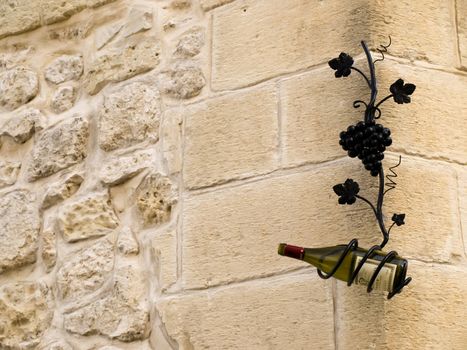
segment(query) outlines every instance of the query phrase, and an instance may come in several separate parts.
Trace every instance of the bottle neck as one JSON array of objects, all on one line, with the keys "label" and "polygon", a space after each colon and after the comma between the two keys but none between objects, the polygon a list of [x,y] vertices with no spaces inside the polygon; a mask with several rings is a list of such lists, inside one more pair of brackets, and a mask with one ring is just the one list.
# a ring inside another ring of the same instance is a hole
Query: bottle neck
[{"label": "bottle neck", "polygon": [[305,252],[305,248],[297,246],[285,244],[286,243],[281,243],[279,246],[278,253],[281,255],[293,258],[300,260],[304,259]]}]

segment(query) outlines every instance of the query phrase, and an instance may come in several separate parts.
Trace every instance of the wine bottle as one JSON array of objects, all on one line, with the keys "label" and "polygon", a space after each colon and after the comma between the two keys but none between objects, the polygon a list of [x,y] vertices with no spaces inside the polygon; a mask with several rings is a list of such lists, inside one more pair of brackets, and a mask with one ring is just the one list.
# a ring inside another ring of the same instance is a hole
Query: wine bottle
[{"label": "wine bottle", "polygon": [[[321,270],[323,273],[328,274],[333,270],[348,245],[342,245],[320,248],[305,248],[281,243],[279,245],[278,254],[305,261]],[[372,289],[377,290],[391,292],[398,286],[404,283],[407,271],[408,264],[407,260],[397,255],[392,259],[385,263],[379,272],[373,284]],[[349,251],[342,263],[335,272],[333,277],[346,282],[349,282],[363,257],[368,251],[358,247]],[[379,250],[375,250],[362,266],[355,279],[353,284],[369,286],[368,285],[377,267],[387,254]]]}]

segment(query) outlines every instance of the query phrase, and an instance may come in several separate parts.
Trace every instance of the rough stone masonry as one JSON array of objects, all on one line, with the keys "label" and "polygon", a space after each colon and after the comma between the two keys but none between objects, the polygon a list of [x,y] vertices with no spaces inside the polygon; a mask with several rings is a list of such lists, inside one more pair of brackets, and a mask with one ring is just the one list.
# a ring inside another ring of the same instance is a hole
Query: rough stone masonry
[{"label": "rough stone masonry", "polygon": [[[467,1],[277,0],[5,0],[0,2],[0,350],[206,350],[307,349],[332,350],[360,349],[465,350],[467,343],[467,167]],[[374,186],[359,165],[343,155],[337,142],[339,130],[362,116],[351,104],[366,93],[364,82],[352,76],[345,81],[334,79],[325,63],[341,51],[356,53],[362,38],[374,49],[390,34],[394,40],[385,61],[377,65],[380,92],[400,75],[417,84],[417,96],[403,111],[390,105],[384,107],[385,124],[393,130],[394,144],[384,166],[393,165],[398,154],[404,155],[396,190],[386,202],[407,213],[407,224],[392,236],[392,248],[409,259],[413,283],[398,297],[387,303],[384,295],[318,278],[313,268],[276,256],[276,246],[282,241],[309,246],[332,245],[358,236],[362,246],[371,246],[379,237],[369,209],[361,204],[342,211],[332,195],[332,186],[350,174],[368,189]]]}]

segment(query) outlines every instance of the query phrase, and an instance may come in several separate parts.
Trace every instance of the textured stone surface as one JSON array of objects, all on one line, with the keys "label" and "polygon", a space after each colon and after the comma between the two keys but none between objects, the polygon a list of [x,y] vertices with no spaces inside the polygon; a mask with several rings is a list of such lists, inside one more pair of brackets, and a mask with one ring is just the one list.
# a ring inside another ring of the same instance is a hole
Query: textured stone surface
[{"label": "textured stone surface", "polygon": [[76,193],[84,179],[82,174],[78,174],[68,174],[61,181],[50,186],[45,193],[44,198],[42,204],[42,209],[46,209],[70,197],[75,193]]},{"label": "textured stone surface", "polygon": [[86,7],[86,0],[69,0],[65,2],[58,0],[48,0],[41,2],[42,8],[42,19],[45,24],[49,24],[65,20],[74,14],[82,10]]},{"label": "textured stone surface", "polygon": [[50,324],[53,314],[51,302],[51,293],[45,284],[33,282],[19,282],[12,284],[7,284],[0,287],[0,347],[3,349],[28,349],[35,348],[39,343],[41,336]]},{"label": "textured stone surface", "polygon": [[95,94],[103,88],[107,83],[121,81],[150,70],[156,67],[159,63],[161,50],[159,41],[152,37],[147,37],[137,41],[129,41],[127,45],[122,49],[110,49],[99,56],[92,62],[88,68],[86,76],[85,87],[86,91],[91,95]]},{"label": "textured stone surface", "polygon": [[[355,76],[355,72],[347,79],[335,79],[328,66],[302,75],[285,80],[280,84],[282,100],[281,105],[281,119],[283,130],[281,143],[283,148],[283,163],[286,167],[310,162],[316,163],[347,156],[338,143],[340,131],[345,130],[348,126],[362,119],[362,109],[352,109],[352,103],[357,97],[367,94],[367,86],[362,78]],[[356,66],[364,65],[364,61],[358,60]]]},{"label": "textured stone surface", "polygon": [[86,157],[87,151],[87,140],[89,133],[87,120],[79,116],[75,116],[60,123],[42,132],[35,142],[27,172],[29,181],[33,181],[39,178],[46,177],[80,162]]},{"label": "textured stone surface", "polygon": [[167,231],[169,232],[157,236],[152,239],[151,244],[152,253],[155,259],[155,268],[157,276],[158,286],[161,291],[164,291],[177,281],[177,235],[175,231]]},{"label": "textured stone surface", "polygon": [[[291,259],[284,259],[276,254],[278,243],[282,242],[305,246],[329,246],[346,243],[352,238],[358,237],[361,247],[370,246],[380,239],[379,230],[368,205],[361,201],[351,206],[340,206],[331,188],[349,177],[359,182],[362,196],[374,199],[377,184],[356,161],[349,159],[342,162],[336,162],[311,170],[284,176],[280,176],[209,193],[191,196],[185,200],[183,208],[183,277],[185,285],[192,287],[207,287],[212,285],[256,277],[287,270],[304,264]],[[395,228],[391,233],[391,242],[388,249],[395,247],[404,257],[446,262],[451,260],[451,255],[459,249],[459,220],[456,201],[456,183],[453,171],[445,166],[432,164],[427,161],[419,161],[409,158],[399,168],[398,187],[386,196],[384,211],[386,218],[391,217],[394,212],[407,214],[406,225]],[[397,164],[393,157],[388,164]]]},{"label": "textured stone surface", "polygon": [[101,49],[103,47],[113,39],[119,33],[122,28],[124,24],[120,22],[116,23],[114,23],[100,27],[94,33],[94,42],[97,49]]},{"label": "textured stone surface", "polygon": [[26,108],[14,113],[16,114],[11,118],[6,121],[1,128],[1,135],[11,136],[15,142],[19,143],[23,143],[30,139],[33,135],[35,131],[39,131],[42,130],[45,123],[45,117],[38,109],[32,108]]},{"label": "textured stone surface", "polygon": [[55,232],[52,228],[48,228],[43,230],[42,235],[42,259],[46,267],[47,271],[49,271],[55,266],[57,257],[56,240],[56,236]]},{"label": "textured stone surface", "polygon": [[182,135],[183,117],[185,112],[185,108],[177,108],[166,111],[164,115],[161,131],[162,145],[165,163],[169,174],[177,173],[181,171],[182,165]]},{"label": "textured stone surface", "polygon": [[67,259],[60,268],[57,273],[57,282],[60,298],[67,300],[75,300],[100,288],[109,277],[114,265],[114,245],[112,239],[106,237],[96,242],[90,247],[77,252],[72,259]]},{"label": "textured stone surface", "polygon": [[25,190],[17,190],[0,196],[0,242],[2,242],[2,248],[0,251],[0,273],[29,264],[36,262],[37,241],[40,225],[40,220],[37,211],[34,206],[35,196],[31,193]]},{"label": "textured stone surface", "polygon": [[24,67],[16,67],[0,73],[0,106],[1,106],[8,110],[13,110],[30,101],[36,96],[39,90],[38,78],[36,73],[28,68]]},{"label": "textured stone surface", "polygon": [[153,16],[153,12],[151,7],[141,6],[137,7],[133,7],[130,11],[127,18],[126,22],[121,32],[124,37],[127,37],[136,33],[148,30],[152,28]]},{"label": "textured stone surface", "polygon": [[[310,349],[310,343],[313,349],[328,350],[335,349],[334,344],[333,311],[331,291],[329,281],[320,280],[316,274],[309,273],[246,284],[216,291],[166,299],[158,302],[157,306],[169,335],[177,341],[180,350],[208,348],[223,350],[232,349],[244,349],[246,343],[249,349]],[[304,305],[308,306],[308,310],[303,310]],[[309,330],[320,330],[314,332]]]},{"label": "textured stone surface", "polygon": [[201,69],[193,63],[189,62],[188,63],[178,62],[170,67],[169,69],[162,72],[159,76],[159,85],[164,93],[174,98],[181,99],[188,99],[199,95],[206,83],[205,78]]},{"label": "textured stone surface", "polygon": [[393,142],[391,149],[404,151],[406,153],[433,158],[442,158],[467,164],[467,146],[463,130],[467,130],[467,118],[459,117],[459,112],[467,109],[467,76],[441,72],[434,74],[426,70],[391,62],[389,69],[383,73],[381,81],[385,81],[381,88],[382,94],[389,93],[389,86],[399,77],[403,77],[405,81],[417,84],[417,90],[412,94],[412,103],[401,106],[391,100],[384,103],[381,108],[383,113],[382,122],[391,129]]},{"label": "textured stone surface", "polygon": [[207,11],[214,8],[222,5],[227,4],[233,1],[234,0],[200,0],[201,5],[204,10]]},{"label": "textured stone surface", "polygon": [[459,44],[461,59],[461,63],[464,68],[467,68],[467,19],[464,14],[467,12],[467,0],[456,0],[457,10],[458,31],[459,39]]},{"label": "textured stone surface", "polygon": [[[452,255],[461,253],[460,229],[458,205],[456,199],[456,173],[452,167],[446,164],[419,160],[407,157],[403,157],[401,166],[397,168],[397,187],[385,197],[385,210],[387,222],[394,212],[407,214],[404,226],[394,228],[391,232],[391,240],[390,247],[402,252],[405,257],[428,261],[446,262],[451,261]],[[386,166],[391,166],[397,164],[397,159],[393,157],[387,157]]]},{"label": "textured stone surface", "polygon": [[86,20],[62,26],[51,26],[47,32],[47,36],[50,40],[59,41],[64,41],[71,40],[75,42],[87,38],[92,32],[94,28],[94,24],[91,17]]},{"label": "textured stone surface", "polygon": [[[355,286],[348,288],[342,283],[338,283],[337,304],[337,321],[340,326],[337,333],[338,346],[342,348],[367,349],[381,349],[385,350],[410,348],[415,350],[436,349],[446,349],[463,350],[467,341],[463,319],[467,316],[467,310],[464,306],[467,301],[467,272],[460,267],[420,263],[412,261],[409,264],[408,275],[414,279],[404,290],[401,295],[387,301],[383,295],[376,293],[368,294]],[[362,322],[367,326],[363,328],[353,326]]]},{"label": "textured stone surface", "polygon": [[[453,66],[457,64],[456,50],[458,50],[455,35],[455,23],[454,4],[447,2],[439,2],[435,0],[429,0],[422,2],[416,2],[408,0],[403,0],[396,3],[388,0],[366,2],[369,13],[365,14],[371,18],[369,22],[374,49],[380,44],[388,44],[388,34],[393,38],[392,43],[389,49],[390,54],[394,56],[401,56],[412,60],[421,60],[448,66]],[[406,30],[410,26],[412,35],[406,35]],[[359,17],[363,19],[363,12]]]},{"label": "textured stone surface", "polygon": [[111,159],[103,165],[100,176],[102,183],[111,186],[118,185],[137,175],[144,169],[149,167],[154,161],[150,153],[148,152],[139,152],[131,155]]},{"label": "textured stone surface", "polygon": [[191,7],[192,3],[192,0],[171,0],[170,3],[169,7],[172,9],[179,10],[187,9]]},{"label": "textured stone surface", "polygon": [[76,80],[82,75],[84,67],[83,59],[82,55],[64,55],[57,58],[50,63],[45,69],[44,75],[47,80],[55,84],[59,84],[66,81],[72,80]]},{"label": "textured stone surface", "polygon": [[458,189],[459,207],[461,218],[461,230],[462,228],[464,247],[465,253],[467,256],[467,243],[466,245],[467,239],[467,196],[464,195],[467,193],[467,168],[463,167],[462,169],[458,169],[457,173],[458,179]]},{"label": "textured stone surface", "polygon": [[[267,350],[345,350],[350,349],[465,350],[467,228],[466,115],[466,0],[439,1],[303,0],[0,0],[0,349],[11,350]],[[309,264],[277,255],[278,242],[314,247],[336,245],[357,237],[362,248],[381,242],[379,228],[368,205],[359,200],[352,206],[340,206],[331,188],[349,177],[360,183],[360,194],[374,202],[378,185],[356,159],[349,159],[337,143],[339,132],[362,118],[363,110],[351,108],[354,99],[368,100],[369,92],[364,79],[353,71],[350,77],[337,80],[326,62],[343,51],[352,55],[358,68],[369,71],[359,41],[365,39],[377,60],[377,45],[387,43],[389,33],[393,41],[384,62],[377,62],[378,99],[385,97],[391,84],[399,77],[418,86],[409,105],[398,105],[389,99],[383,104],[380,122],[392,129],[393,143],[384,156],[385,174],[402,153],[396,189],[386,194],[383,217],[390,225],[393,212],[406,214],[404,226],[392,228],[387,250],[396,250],[409,261],[409,275],[415,279],[403,293],[387,303],[384,295],[330,279],[323,282]],[[31,298],[22,292],[31,283]],[[12,292],[7,299],[2,292],[8,286]]]},{"label": "textured stone surface", "polygon": [[38,1],[20,0],[14,1],[4,1],[0,2],[0,38],[10,35],[24,32],[36,28],[40,25],[40,10]]},{"label": "textured stone surface", "polygon": [[270,0],[249,0],[245,1],[237,1],[230,5],[216,9],[213,14],[213,54],[212,85],[215,90],[230,89],[249,85],[282,74],[292,72],[325,62],[340,52],[355,52],[359,44],[359,40],[368,36],[366,14],[366,9],[369,5],[367,0],[357,0],[344,6],[340,0],[325,1],[318,4],[312,1],[292,0],[276,2],[272,5]]},{"label": "textured stone surface", "polygon": [[72,86],[62,86],[57,89],[52,97],[51,106],[52,110],[56,113],[61,113],[72,108],[75,102],[76,98],[76,89]]},{"label": "textured stone surface", "polygon": [[21,162],[9,161],[1,161],[0,159],[0,188],[6,187],[11,185],[15,183],[17,179],[21,166]]},{"label": "textured stone surface", "polygon": [[105,97],[104,103],[99,113],[99,146],[106,151],[110,151],[119,148],[126,147],[147,140],[154,142],[158,140],[158,136],[161,110],[159,93],[157,88],[152,85],[140,82],[135,82],[123,86],[108,94]]},{"label": "textured stone surface", "polygon": [[136,203],[141,217],[145,226],[156,224],[161,224],[170,220],[172,207],[177,203],[177,190],[175,186],[168,177],[166,177],[159,173],[151,173],[146,176],[136,190]]},{"label": "textured stone surface", "polygon": [[39,27],[42,24],[50,24],[64,20],[87,7],[97,7],[116,0],[69,0],[65,1],[59,0],[35,0],[31,1],[21,0],[7,0],[0,3],[0,38],[10,35],[17,34]]},{"label": "textured stone surface", "polygon": [[187,31],[182,34],[179,39],[176,48],[175,53],[174,51],[175,56],[184,58],[193,57],[199,54],[205,43],[205,39],[204,28],[200,27],[194,27]]},{"label": "textured stone surface", "polygon": [[82,335],[99,334],[105,335],[110,338],[128,342],[144,338],[148,336],[148,327],[149,315],[145,301],[147,289],[144,274],[133,267],[127,266],[118,269],[115,278],[112,294],[96,301],[78,310],[65,315],[64,322],[65,329],[70,332]]},{"label": "textured stone surface", "polygon": [[84,239],[101,236],[105,235],[118,226],[118,219],[115,214],[111,205],[109,197],[107,193],[92,193],[81,197],[60,207],[58,215],[58,224],[64,239],[68,242],[72,242]]},{"label": "textured stone surface", "polygon": [[119,252],[125,255],[137,255],[139,252],[139,248],[138,241],[136,240],[132,231],[129,227],[125,227],[120,230],[118,237],[117,246]]},{"label": "textured stone surface", "polygon": [[277,165],[278,130],[276,93],[272,85],[258,90],[231,94],[213,99],[190,107],[184,113],[186,114],[184,162],[184,179],[187,187],[200,187],[226,181],[232,179],[245,177],[268,172],[274,169]]}]

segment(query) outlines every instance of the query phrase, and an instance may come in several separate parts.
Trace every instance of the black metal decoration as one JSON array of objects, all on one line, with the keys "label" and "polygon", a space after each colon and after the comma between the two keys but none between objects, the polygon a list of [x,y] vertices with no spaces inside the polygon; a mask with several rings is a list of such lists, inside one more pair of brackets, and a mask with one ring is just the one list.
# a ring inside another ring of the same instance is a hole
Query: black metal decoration
[{"label": "black metal decoration", "polygon": [[[391,226],[387,230],[384,222],[382,209],[384,196],[391,190],[396,187],[395,179],[397,175],[394,170],[401,164],[401,157],[396,165],[389,168],[390,173],[385,177],[382,165],[385,149],[392,144],[391,133],[389,129],[375,122],[381,117],[380,106],[392,97],[397,104],[411,103],[410,95],[415,91],[415,85],[406,83],[400,78],[390,86],[390,94],[377,103],[377,84],[375,74],[375,63],[384,60],[384,54],[392,42],[389,36],[389,44],[377,49],[383,57],[374,61],[365,42],[361,41],[368,63],[370,74],[369,79],[360,69],[353,67],[354,61],[350,55],[343,53],[328,62],[330,67],[335,71],[335,78],[348,77],[354,70],[364,78],[370,90],[370,99],[368,103],[357,99],[353,104],[354,108],[358,108],[363,105],[365,106],[364,119],[355,125],[350,125],[347,130],[340,133],[340,139],[339,143],[351,158],[359,158],[373,177],[379,176],[379,191],[376,205],[358,194],[360,189],[359,184],[351,179],[347,179],[344,183],[338,184],[333,187],[334,192],[339,196],[338,203],[344,205],[352,205],[358,198],[370,206],[376,218],[383,237],[382,244],[371,247],[359,263],[347,284],[351,285],[366,261],[373,256],[376,250],[382,250],[389,240],[390,231],[395,225],[399,226],[404,224],[405,214],[393,214]],[[349,253],[358,248],[358,241],[354,239],[349,242],[334,268],[328,275],[318,269],[319,277],[326,279],[332,277]],[[398,253],[392,250],[378,265],[371,278],[366,290],[370,293],[377,276],[385,264],[393,260]],[[388,299],[401,292],[403,288],[411,282],[411,278],[409,277],[403,281],[388,295]]]}]

